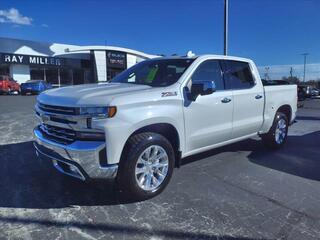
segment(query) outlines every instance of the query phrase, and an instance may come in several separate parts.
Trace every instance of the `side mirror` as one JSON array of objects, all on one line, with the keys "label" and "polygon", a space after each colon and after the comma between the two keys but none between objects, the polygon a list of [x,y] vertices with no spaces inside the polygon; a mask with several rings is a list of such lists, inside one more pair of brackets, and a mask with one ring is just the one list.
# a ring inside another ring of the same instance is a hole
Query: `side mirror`
[{"label": "side mirror", "polygon": [[216,91],[216,87],[214,81],[202,80],[204,81],[197,81],[193,83],[192,83],[190,95],[191,95],[191,100],[194,101],[195,101],[198,96],[201,95],[209,95]]}]

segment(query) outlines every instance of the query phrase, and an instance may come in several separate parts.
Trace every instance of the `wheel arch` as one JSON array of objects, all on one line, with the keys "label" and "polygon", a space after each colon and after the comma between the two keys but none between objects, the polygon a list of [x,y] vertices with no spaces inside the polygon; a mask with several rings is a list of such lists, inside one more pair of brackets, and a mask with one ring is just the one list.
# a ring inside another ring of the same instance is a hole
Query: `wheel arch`
[{"label": "wheel arch", "polygon": [[156,123],[154,124],[150,124],[139,128],[134,131],[128,138],[125,143],[121,154],[121,159],[123,156],[125,151],[128,144],[129,139],[133,136],[140,133],[146,132],[150,132],[157,133],[165,137],[171,144],[175,153],[176,159],[176,165],[179,166],[181,154],[180,147],[181,149],[181,141],[178,130],[177,130],[175,126],[169,123]]},{"label": "wheel arch", "polygon": [[292,115],[292,109],[290,105],[286,104],[281,106],[277,109],[276,113],[277,112],[280,112],[286,115],[288,119],[289,124],[290,123]]}]

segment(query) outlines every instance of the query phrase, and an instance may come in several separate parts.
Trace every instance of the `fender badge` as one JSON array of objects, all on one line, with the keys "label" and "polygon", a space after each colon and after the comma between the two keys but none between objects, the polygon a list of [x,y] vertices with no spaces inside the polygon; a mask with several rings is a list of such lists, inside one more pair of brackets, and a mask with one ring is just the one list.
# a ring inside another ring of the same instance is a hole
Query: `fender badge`
[{"label": "fender badge", "polygon": [[162,92],[161,97],[168,97],[173,96],[177,96],[177,92]]}]

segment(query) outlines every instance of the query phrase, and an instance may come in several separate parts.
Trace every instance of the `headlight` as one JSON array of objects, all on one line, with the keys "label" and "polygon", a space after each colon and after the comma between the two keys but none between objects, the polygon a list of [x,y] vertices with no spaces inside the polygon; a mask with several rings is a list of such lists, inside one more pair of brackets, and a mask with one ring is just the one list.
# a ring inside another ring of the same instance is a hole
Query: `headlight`
[{"label": "headlight", "polygon": [[80,110],[80,115],[87,115],[91,117],[106,118],[112,118],[116,113],[116,107],[112,106],[108,106],[110,107],[81,107]]}]

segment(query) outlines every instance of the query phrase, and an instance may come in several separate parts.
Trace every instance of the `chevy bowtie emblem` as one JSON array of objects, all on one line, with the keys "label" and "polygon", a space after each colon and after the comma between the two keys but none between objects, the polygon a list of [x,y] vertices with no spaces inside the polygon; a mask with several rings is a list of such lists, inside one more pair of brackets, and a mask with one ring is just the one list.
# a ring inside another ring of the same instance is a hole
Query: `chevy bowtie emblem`
[{"label": "chevy bowtie emblem", "polygon": [[43,123],[50,121],[50,116],[44,114],[40,116],[42,117],[41,118],[42,122],[45,122]]},{"label": "chevy bowtie emblem", "polygon": [[168,97],[173,96],[177,96],[177,92],[162,92],[161,97]]}]

